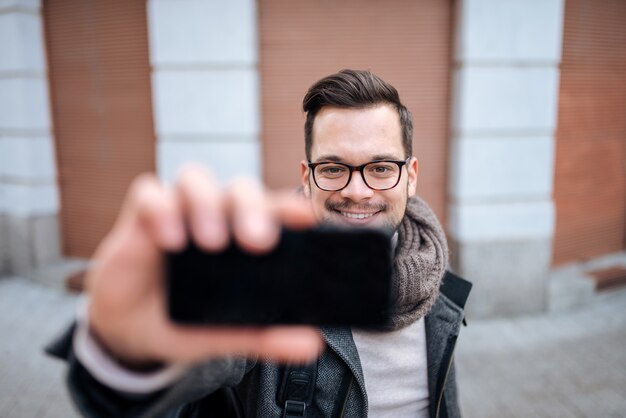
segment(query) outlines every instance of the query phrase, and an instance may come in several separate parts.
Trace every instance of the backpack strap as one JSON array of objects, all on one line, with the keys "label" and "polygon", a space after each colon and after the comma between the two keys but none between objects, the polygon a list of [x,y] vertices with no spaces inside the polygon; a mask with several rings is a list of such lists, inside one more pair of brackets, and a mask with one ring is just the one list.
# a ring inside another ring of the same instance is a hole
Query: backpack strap
[{"label": "backpack strap", "polygon": [[282,418],[305,418],[307,408],[312,402],[317,374],[317,361],[310,364],[297,366],[293,365],[285,366],[283,376],[278,395],[278,405],[283,405],[284,408]]},{"label": "backpack strap", "polygon": [[[441,293],[442,293],[462,309],[464,309],[467,300],[472,287],[472,283],[460,277],[448,270],[447,270],[444,275],[440,289]],[[462,321],[463,325],[468,326],[464,315]]]},{"label": "backpack strap", "polygon": [[442,280],[442,283],[440,287],[440,291],[453,302],[463,310],[472,288],[472,283],[460,277],[448,270],[447,270]]}]

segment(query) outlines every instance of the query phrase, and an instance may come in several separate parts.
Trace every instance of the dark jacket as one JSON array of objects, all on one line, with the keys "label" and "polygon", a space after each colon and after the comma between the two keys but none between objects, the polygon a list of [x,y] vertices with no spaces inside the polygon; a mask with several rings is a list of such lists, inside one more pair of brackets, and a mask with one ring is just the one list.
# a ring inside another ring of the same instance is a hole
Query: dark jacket
[{"label": "dark jacket", "polygon": [[[74,357],[71,346],[73,329],[70,329],[47,349],[50,354],[67,360],[69,364],[68,383],[72,397],[83,414],[90,417],[165,417],[188,418],[224,415],[222,410],[216,415],[215,405],[228,405],[231,411],[247,417],[283,417],[284,402],[279,389],[283,380],[284,367],[276,364],[243,359],[227,358],[208,362],[191,370],[185,377],[171,387],[149,395],[133,395],[112,390],[96,381]],[[460,417],[453,360],[454,348],[464,316],[463,308],[472,285],[448,271],[443,280],[439,297],[425,319],[427,350],[427,362],[431,417]],[[332,417],[361,418],[367,415],[367,398],[360,361],[350,328],[323,328],[322,332],[327,348],[318,360],[313,397],[307,408],[307,417]]]}]

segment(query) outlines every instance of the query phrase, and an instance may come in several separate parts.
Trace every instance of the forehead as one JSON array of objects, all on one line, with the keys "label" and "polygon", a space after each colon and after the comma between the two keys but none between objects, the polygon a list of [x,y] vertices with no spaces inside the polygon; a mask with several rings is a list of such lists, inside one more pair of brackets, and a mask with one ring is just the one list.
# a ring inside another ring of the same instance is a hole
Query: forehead
[{"label": "forehead", "polygon": [[370,161],[374,156],[387,155],[392,156],[397,159],[405,159],[402,141],[402,132],[398,113],[392,105],[384,104],[375,106],[359,109],[348,109],[329,106],[322,108],[316,116],[313,126],[313,142],[311,152],[311,157],[314,162],[322,157],[332,155],[351,163],[360,163]]}]

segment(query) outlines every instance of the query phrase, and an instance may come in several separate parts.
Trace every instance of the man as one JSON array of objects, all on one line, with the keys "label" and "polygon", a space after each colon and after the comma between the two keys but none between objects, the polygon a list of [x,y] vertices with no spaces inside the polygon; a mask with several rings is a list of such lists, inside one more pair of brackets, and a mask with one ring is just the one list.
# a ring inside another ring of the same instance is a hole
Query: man
[{"label": "man", "polygon": [[[261,417],[321,416],[328,417],[455,417],[459,415],[452,356],[469,288],[468,283],[446,272],[448,253],[445,236],[433,212],[416,195],[418,161],[412,154],[412,116],[400,101],[396,89],[368,71],[345,70],[316,82],[304,97],[306,161],[301,164],[303,198],[270,194],[250,180],[239,179],[222,191],[208,172],[195,166],[184,170],[173,189],[166,188],[151,176],[140,177],[131,188],[116,225],[100,247],[87,280],[89,298],[83,306],[76,325],[49,350],[70,362],[69,387],[80,410],[88,416],[145,416],[198,417],[224,414],[223,405],[228,404],[232,413]],[[354,227],[380,227],[394,232],[393,315],[388,329],[373,331],[346,328],[274,327],[262,329],[186,328],[172,324],[165,313],[161,263],[162,251],[180,249],[189,237],[209,252],[224,248],[231,238],[250,253],[266,252],[276,244],[280,226],[308,227],[318,222]],[[307,369],[286,366],[317,359]],[[291,399],[296,387],[304,388],[297,400]]]}]

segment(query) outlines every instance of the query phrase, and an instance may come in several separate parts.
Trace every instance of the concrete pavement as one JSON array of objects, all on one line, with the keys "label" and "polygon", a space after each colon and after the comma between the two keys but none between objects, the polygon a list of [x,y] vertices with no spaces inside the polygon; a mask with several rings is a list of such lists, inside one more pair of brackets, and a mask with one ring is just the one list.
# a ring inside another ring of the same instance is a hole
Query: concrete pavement
[{"label": "concrete pavement", "polygon": [[58,289],[47,287],[25,279],[18,278],[0,279],[0,418],[67,418],[78,417],[71,404],[64,387],[63,378],[64,368],[62,362],[50,358],[43,353],[43,348],[72,318],[77,298]]},{"label": "concrete pavement", "polygon": [[461,402],[466,417],[626,417],[626,320],[626,288],[595,296],[590,305],[571,311],[513,319],[470,321],[469,326],[461,331],[457,355],[457,364]]},{"label": "concrete pavement", "polygon": [[[596,297],[591,304],[575,311],[512,319],[473,321],[462,330],[456,356],[461,400],[465,417],[626,417],[626,294],[626,288]],[[25,278],[0,279],[0,401],[0,418],[71,418],[77,416],[64,388],[62,363],[44,356],[41,348],[71,320],[77,298],[55,288],[46,287]]]}]

